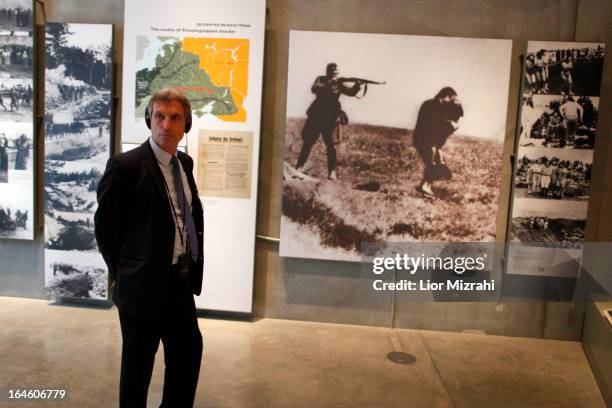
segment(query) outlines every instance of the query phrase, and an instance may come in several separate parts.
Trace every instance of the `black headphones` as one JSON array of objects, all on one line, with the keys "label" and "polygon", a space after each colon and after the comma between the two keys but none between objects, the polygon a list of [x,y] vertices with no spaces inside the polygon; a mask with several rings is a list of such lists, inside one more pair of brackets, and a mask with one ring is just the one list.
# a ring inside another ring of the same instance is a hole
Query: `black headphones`
[{"label": "black headphones", "polygon": [[[145,111],[145,122],[148,128],[151,129],[151,113],[149,108],[149,104],[147,104]],[[185,114],[185,126],[184,133],[188,133],[190,130],[192,126],[192,120],[191,115],[189,115]]]}]

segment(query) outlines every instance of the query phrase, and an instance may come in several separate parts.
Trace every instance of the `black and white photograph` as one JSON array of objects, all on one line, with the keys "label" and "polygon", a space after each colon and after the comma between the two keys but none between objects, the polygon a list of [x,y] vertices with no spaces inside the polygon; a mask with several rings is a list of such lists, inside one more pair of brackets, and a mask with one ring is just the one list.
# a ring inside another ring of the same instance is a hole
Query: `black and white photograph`
[{"label": "black and white photograph", "polygon": [[594,149],[596,136],[597,121],[599,113],[599,97],[559,95],[540,95],[524,94],[521,110],[521,122],[519,147],[541,147],[576,149]]},{"label": "black and white photograph", "polygon": [[[91,265],[86,261],[100,258],[94,236],[93,215],[97,207],[96,190],[110,154],[111,128],[112,30],[112,25],[48,23],[46,27],[45,112],[45,248],[47,289],[61,296],[106,298],[107,273],[103,261]],[[71,263],[62,261],[64,255],[76,259]]]},{"label": "black and white photograph", "polygon": [[45,249],[45,288],[47,292],[59,297],[63,297],[93,299],[106,299],[108,296],[108,275],[107,268],[101,255],[96,252],[92,252],[57,250]]},{"label": "black and white photograph", "polygon": [[33,149],[32,124],[25,122],[4,122],[0,131],[0,183],[22,184],[33,185]]},{"label": "black and white photograph", "polygon": [[572,200],[585,201],[589,199],[592,167],[592,151],[586,150],[575,151],[563,149],[531,148],[523,148],[518,158],[514,194],[514,198],[533,198],[559,200]]},{"label": "black and white photograph", "polygon": [[472,242],[494,241],[501,180],[503,142],[505,130],[510,63],[511,41],[499,40],[391,35],[291,31],[285,137],[280,256],[355,261],[361,260],[361,244],[367,242],[465,241]]},{"label": "black and white photograph", "polygon": [[599,96],[605,51],[605,44],[601,43],[561,42],[549,42],[529,41],[525,61],[524,90],[535,94],[579,95]]},{"label": "black and white photograph", "polygon": [[0,36],[0,73],[3,78],[10,78],[31,79],[33,74],[33,56],[32,37],[28,35],[26,36]]},{"label": "black and white photograph", "polygon": [[33,0],[3,0],[0,6],[0,32],[9,32],[9,33],[22,31],[31,32],[33,27]]},{"label": "black and white photograph", "polygon": [[32,45],[32,38],[29,36],[0,36],[0,122],[31,122],[33,114],[32,106],[34,101],[34,94],[32,76],[33,72]]},{"label": "black and white photograph", "polygon": [[587,208],[588,203],[584,201],[563,201],[551,202],[543,199],[515,198],[514,202],[511,232],[511,242],[559,245],[582,245],[584,239]]},{"label": "black and white photograph", "polygon": [[0,238],[21,239],[25,239],[29,240],[33,239],[34,212],[33,209],[34,202],[32,185],[24,185],[6,184],[0,183]]}]

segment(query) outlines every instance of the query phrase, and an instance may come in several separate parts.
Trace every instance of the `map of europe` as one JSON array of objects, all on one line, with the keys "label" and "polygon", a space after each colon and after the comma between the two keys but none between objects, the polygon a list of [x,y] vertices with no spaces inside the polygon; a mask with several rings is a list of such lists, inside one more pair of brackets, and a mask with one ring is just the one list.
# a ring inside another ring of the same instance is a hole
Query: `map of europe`
[{"label": "map of europe", "polygon": [[137,49],[135,99],[136,117],[144,117],[144,111],[151,94],[166,87],[171,87],[182,91],[188,98],[192,106],[192,111],[195,116],[213,115],[224,121],[231,122],[246,122],[247,113],[243,105],[247,95],[248,85],[249,39],[185,37],[181,39],[173,37],[137,36]]}]

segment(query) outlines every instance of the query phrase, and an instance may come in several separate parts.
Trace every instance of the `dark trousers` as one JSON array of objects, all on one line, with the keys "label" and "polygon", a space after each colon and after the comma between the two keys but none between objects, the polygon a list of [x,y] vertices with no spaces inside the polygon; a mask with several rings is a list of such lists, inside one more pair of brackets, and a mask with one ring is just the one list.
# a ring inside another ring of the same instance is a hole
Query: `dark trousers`
[{"label": "dark trousers", "polygon": [[295,168],[299,168],[304,166],[310,153],[311,149],[318,139],[319,134],[321,134],[327,150],[327,156],[328,174],[334,170],[336,165],[336,150],[333,141],[333,134],[337,126],[335,117],[330,117],[320,118],[312,116],[309,116],[302,130],[303,145]]},{"label": "dark trousers", "polygon": [[164,349],[165,373],[162,403],[160,407],[193,407],[198,380],[203,344],[195,312],[193,297],[186,285],[179,282],[173,282],[168,289],[169,295],[161,314],[153,318],[134,317],[120,311],[119,314],[123,341],[121,367],[120,392],[120,408],[135,408],[146,407],[148,388],[151,380],[155,356],[161,339]]}]

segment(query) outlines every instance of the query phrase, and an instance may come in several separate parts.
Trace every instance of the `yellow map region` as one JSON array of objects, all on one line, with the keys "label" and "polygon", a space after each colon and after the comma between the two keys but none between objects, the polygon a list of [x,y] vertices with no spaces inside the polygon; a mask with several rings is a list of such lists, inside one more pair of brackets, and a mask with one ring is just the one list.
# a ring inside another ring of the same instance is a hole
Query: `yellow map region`
[{"label": "yellow map region", "polygon": [[200,67],[208,73],[214,85],[221,87],[228,87],[238,111],[231,115],[218,115],[221,120],[233,122],[246,122],[246,112],[243,103],[247,95],[248,85],[249,39],[197,38],[187,37],[182,40],[183,51],[192,53],[200,57]]}]

